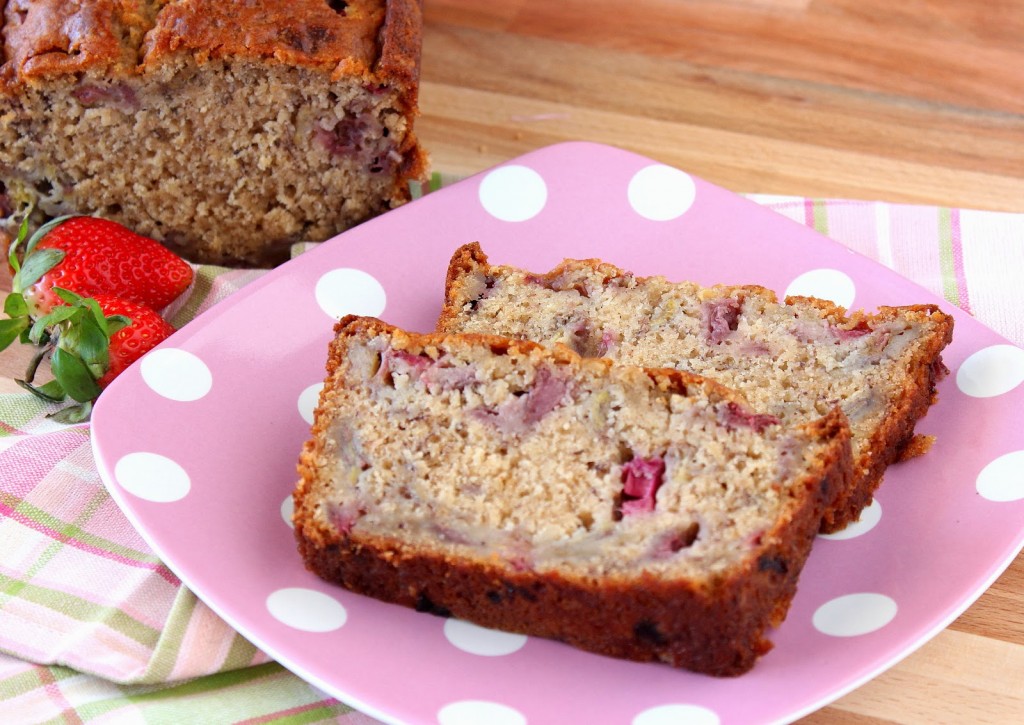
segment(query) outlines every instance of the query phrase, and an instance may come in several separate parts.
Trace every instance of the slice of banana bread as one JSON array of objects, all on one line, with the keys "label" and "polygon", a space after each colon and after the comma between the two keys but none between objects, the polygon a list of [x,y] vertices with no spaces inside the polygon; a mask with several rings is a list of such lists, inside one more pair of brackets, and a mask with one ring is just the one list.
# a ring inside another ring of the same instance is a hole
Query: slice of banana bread
[{"label": "slice of banana bread", "polygon": [[490,264],[478,243],[462,246],[454,255],[448,273],[445,304],[438,324],[438,331],[489,333],[567,345],[584,356],[601,356],[630,365],[679,368],[712,378],[743,393],[754,409],[793,425],[811,421],[838,404],[848,417],[853,436],[853,474],[849,488],[839,496],[822,521],[822,531],[833,532],[856,520],[880,483],[885,468],[900,457],[913,438],[914,426],[935,399],[935,380],[945,371],[940,355],[952,337],[953,319],[933,306],[882,307],[877,314],[851,313],[822,300],[794,297],[780,304],[772,291],[756,286],[719,286],[704,288],[692,283],[672,283],[661,277],[640,278],[600,260],[567,260],[546,275]]},{"label": "slice of banana bread", "polygon": [[425,160],[412,129],[417,106],[421,13],[419,0],[268,0],[257,3],[234,0],[11,0],[1,5],[3,50],[0,72],[0,229],[12,233],[30,205],[37,221],[71,212],[102,215],[162,241],[195,261],[265,263],[286,260],[291,241],[319,241],[409,199],[408,179],[423,176]]},{"label": "slice of banana bread", "polygon": [[849,431],[839,410],[795,429],[751,411],[742,397],[708,380],[675,370],[644,370],[581,357],[567,349],[483,335],[412,335],[370,318],[349,318],[338,323],[312,434],[301,455],[294,520],[300,551],[311,571],[359,593],[488,626],[558,639],[588,650],[628,659],[661,661],[715,675],[742,674],[771,646],[764,632],[783,620],[827,502],[849,471]]}]

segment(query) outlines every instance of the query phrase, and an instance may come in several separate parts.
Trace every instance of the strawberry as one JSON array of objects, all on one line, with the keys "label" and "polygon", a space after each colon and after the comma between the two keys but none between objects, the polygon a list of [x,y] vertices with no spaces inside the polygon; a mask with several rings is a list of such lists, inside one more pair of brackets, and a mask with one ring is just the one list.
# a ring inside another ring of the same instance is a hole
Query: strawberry
[{"label": "strawberry", "polygon": [[[31,238],[20,256],[19,249],[28,236],[27,214],[7,255],[13,275],[13,291],[3,302],[8,319],[0,319],[0,352],[17,340],[37,346],[25,378],[16,382],[47,401],[61,402],[69,398],[77,402],[53,415],[62,422],[79,422],[88,418],[93,401],[119,373],[175,330],[156,313],[180,295],[192,281],[192,267],[157,243],[106,220],[89,217],[62,217],[42,226]],[[38,365],[49,355],[54,380],[40,386],[32,385]]]},{"label": "strawberry", "polygon": [[24,226],[9,250],[9,261],[14,272],[13,287],[15,292],[22,294],[32,316],[45,315],[62,302],[52,289],[59,286],[83,297],[106,293],[159,310],[171,303],[192,283],[193,269],[183,260],[158,242],[137,234],[114,222],[96,217],[72,216],[58,218],[40,228],[28,242],[19,266],[17,253],[27,234]]},{"label": "strawberry", "polygon": [[[25,378],[16,382],[47,401],[58,402],[71,398],[76,404],[58,411],[54,416],[63,422],[79,422],[87,419],[91,411],[92,402],[111,381],[132,363],[173,333],[174,329],[153,310],[145,306],[107,294],[98,294],[93,298],[85,298],[56,286],[52,291],[61,303],[49,313],[29,323],[24,329],[0,336],[0,350],[19,337],[36,345],[38,349]],[[5,302],[5,309],[12,319],[0,321],[0,334],[3,324],[27,320],[27,309],[20,310],[9,302],[15,298],[24,308],[25,302],[12,293]],[[54,380],[37,387],[32,382],[38,365],[49,353]]]},{"label": "strawberry", "polygon": [[109,352],[109,367],[97,382],[101,390],[130,365],[173,333],[175,329],[152,309],[134,302],[105,294],[96,294],[94,298],[107,318],[122,316],[131,320],[131,324],[110,335]]}]

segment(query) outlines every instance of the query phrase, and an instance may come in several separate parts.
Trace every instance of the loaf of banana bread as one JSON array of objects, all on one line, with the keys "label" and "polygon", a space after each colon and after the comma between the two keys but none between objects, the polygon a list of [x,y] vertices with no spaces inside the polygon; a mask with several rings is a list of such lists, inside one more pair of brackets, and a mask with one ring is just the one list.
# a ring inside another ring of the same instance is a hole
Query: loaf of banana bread
[{"label": "loaf of banana bread", "polygon": [[784,618],[823,513],[849,473],[849,431],[839,410],[799,427],[784,426],[771,416],[754,413],[740,396],[708,380],[675,370],[646,370],[582,357],[567,349],[484,335],[412,335],[371,318],[346,318],[337,325],[311,438],[301,454],[293,520],[301,554],[312,571],[351,590],[437,614],[450,615],[487,626],[558,639],[581,648],[622,658],[659,661],[714,675],[742,674],[771,646],[765,632]]},{"label": "loaf of banana bread", "polygon": [[9,0],[3,4],[0,81],[0,230],[11,233],[29,207],[37,221],[71,212],[102,215],[159,240],[196,261],[264,263],[285,260],[291,241],[318,241],[409,199],[408,180],[423,176],[425,160],[412,129],[417,103],[422,8],[418,0],[267,0],[258,3],[230,0]]},{"label": "loaf of banana bread", "polygon": [[672,283],[661,277],[640,278],[600,260],[567,260],[549,273],[537,274],[507,266],[490,265],[478,243],[459,248],[450,265],[439,331],[489,333],[533,340],[547,344],[563,343],[585,356],[600,356],[631,365],[678,368],[709,377],[743,393],[756,411],[792,424],[807,423],[839,405],[849,420],[853,436],[853,474],[850,487],[839,496],[822,521],[823,532],[837,531],[858,518],[862,509],[869,504],[887,466],[899,458],[913,439],[915,425],[934,400],[936,378],[945,372],[940,353],[952,339],[953,319],[932,305],[881,308],[877,314],[851,314],[827,301],[793,297],[780,304],[772,291],[756,286],[719,286],[704,288],[692,283]]}]

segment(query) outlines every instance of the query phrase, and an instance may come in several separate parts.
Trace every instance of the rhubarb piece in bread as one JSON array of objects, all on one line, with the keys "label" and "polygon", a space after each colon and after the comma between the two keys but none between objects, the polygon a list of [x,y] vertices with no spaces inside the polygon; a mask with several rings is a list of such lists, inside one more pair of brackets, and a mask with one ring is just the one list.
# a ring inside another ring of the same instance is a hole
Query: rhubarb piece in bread
[{"label": "rhubarb piece in bread", "polygon": [[409,199],[408,179],[422,176],[425,158],[414,136],[421,36],[421,8],[419,0],[268,0],[256,3],[237,0],[11,0],[1,4],[3,47],[0,80],[0,227],[12,235],[25,209],[34,207],[36,220],[73,212],[104,216],[158,240],[196,261],[264,263],[285,260],[291,241],[318,241]]},{"label": "rhubarb piece in bread", "polygon": [[827,502],[849,469],[849,431],[839,410],[796,429],[752,412],[740,397],[717,384],[687,373],[612,365],[608,360],[584,359],[569,350],[490,336],[409,334],[370,318],[345,318],[337,326],[311,439],[301,454],[293,520],[301,554],[312,571],[355,592],[492,627],[562,640],[586,650],[637,660],[653,660],[716,675],[735,675],[748,670],[771,645],[764,634],[784,618]]},{"label": "rhubarb piece in bread", "polygon": [[951,339],[954,320],[931,305],[882,308],[874,315],[846,311],[826,301],[792,296],[780,304],[772,291],[756,286],[717,286],[706,288],[690,283],[672,283],[661,277],[642,278],[597,260],[567,260],[546,275],[490,264],[478,243],[460,247],[451,261],[438,331],[489,333],[533,340],[546,344],[563,343],[585,356],[603,356],[625,364],[652,367],[672,367],[707,376],[743,393],[754,409],[792,424],[810,422],[838,404],[848,417],[853,436],[853,474],[850,485],[823,518],[822,531],[837,531],[858,518],[863,508],[869,504],[887,466],[898,459],[912,440],[914,427],[935,399],[935,381],[945,371],[940,355]]}]

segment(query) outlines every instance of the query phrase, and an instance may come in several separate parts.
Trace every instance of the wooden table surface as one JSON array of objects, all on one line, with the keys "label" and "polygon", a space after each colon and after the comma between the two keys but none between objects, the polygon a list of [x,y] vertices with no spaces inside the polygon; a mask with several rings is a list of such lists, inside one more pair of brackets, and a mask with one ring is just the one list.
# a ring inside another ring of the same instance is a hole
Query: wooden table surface
[{"label": "wooden table surface", "polygon": [[[620,146],[677,166],[735,191],[909,202],[1024,212],[1024,0],[973,2],[951,0],[643,0],[427,0],[419,132],[437,170],[467,175],[553,142],[584,139]],[[1024,722],[1024,555],[953,625],[895,667],[803,721],[807,723]],[[11,378],[24,368],[17,354],[0,355],[0,393],[16,390]]]}]

